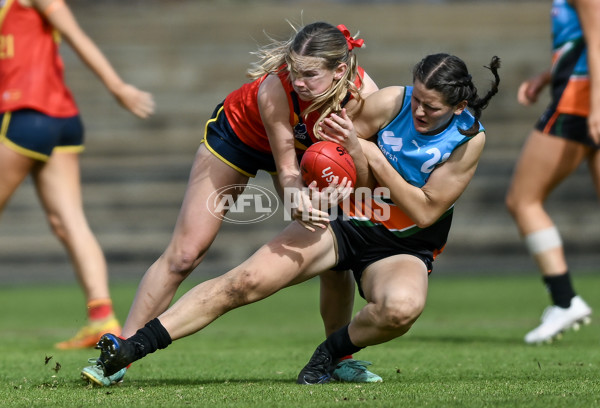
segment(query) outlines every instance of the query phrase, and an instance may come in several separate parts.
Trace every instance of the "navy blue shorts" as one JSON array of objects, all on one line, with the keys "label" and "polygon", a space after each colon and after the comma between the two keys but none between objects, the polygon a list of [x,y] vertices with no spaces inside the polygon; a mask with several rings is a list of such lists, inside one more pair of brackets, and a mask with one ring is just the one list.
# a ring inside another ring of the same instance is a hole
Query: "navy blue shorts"
[{"label": "navy blue shorts", "polygon": [[65,118],[58,118],[49,116],[36,110],[28,109],[16,110],[18,111],[0,113],[0,142],[15,151],[33,159],[44,161],[48,160],[54,149],[65,151],[79,152],[83,151],[84,129],[79,115]]},{"label": "navy blue shorts", "polygon": [[[370,265],[378,261],[395,255],[408,254],[419,258],[425,265],[430,274],[433,269],[434,249],[425,244],[419,244],[417,240],[409,238],[399,238],[382,226],[374,226],[364,227],[358,226],[349,221],[342,220],[340,216],[330,224],[336,239],[338,262],[332,270],[352,270],[361,296],[365,298],[361,286],[362,272]],[[445,222],[451,222],[451,217]]]},{"label": "navy blue shorts", "polygon": [[255,177],[259,170],[263,170],[276,175],[276,168],[274,159],[272,154],[264,153],[252,148],[241,141],[234,132],[229,123],[223,109],[222,103],[215,108],[210,120],[207,122],[203,141],[209,150],[213,154],[225,163],[239,172],[249,177]]}]

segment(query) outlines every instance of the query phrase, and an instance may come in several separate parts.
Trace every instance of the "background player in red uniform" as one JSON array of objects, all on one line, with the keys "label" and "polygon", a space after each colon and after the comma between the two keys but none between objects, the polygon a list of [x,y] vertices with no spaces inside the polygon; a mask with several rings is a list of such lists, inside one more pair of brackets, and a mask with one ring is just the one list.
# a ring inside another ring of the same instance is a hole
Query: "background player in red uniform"
[{"label": "background player in red uniform", "polygon": [[58,52],[59,38],[65,39],[123,107],[142,118],[148,117],[154,111],[154,102],[151,95],[123,82],[104,55],[79,26],[70,10],[63,0],[7,0],[0,3],[0,212],[27,175],[31,174],[51,228],[66,249],[72,262],[78,279],[84,291],[88,309],[88,323],[72,339],[56,344],[59,349],[68,349],[92,347],[109,327],[120,332],[120,326],[114,315],[109,291],[107,267],[103,252],[88,225],[82,206],[80,179],[79,154],[83,149],[83,128],[75,102],[63,79],[63,63]]},{"label": "background player in red uniform", "polygon": [[[216,108],[205,128],[205,135],[196,154],[182,206],[168,247],[146,272],[140,283],[123,330],[123,337],[131,336],[148,321],[164,312],[170,304],[180,284],[202,261],[219,230],[226,212],[211,196],[216,191],[230,202],[235,201],[251,177],[261,170],[271,173],[278,192],[294,190],[292,216],[310,230],[325,228],[330,214],[312,207],[300,174],[299,159],[308,146],[315,142],[314,128],[320,119],[344,107],[351,111],[357,108],[362,97],[378,89],[376,85],[358,64],[354,49],[363,45],[363,41],[352,37],[345,26],[336,27],[326,22],[316,22],[299,28],[288,41],[273,41],[256,52],[259,59],[248,72],[252,80],[228,95]],[[327,335],[346,324],[351,319],[354,290],[352,275],[342,272],[332,272],[321,279],[321,308]],[[359,382],[380,381],[379,377],[349,359],[340,368],[340,374]],[[95,383],[107,386],[122,379],[125,369],[108,378],[93,365],[85,374]]]}]

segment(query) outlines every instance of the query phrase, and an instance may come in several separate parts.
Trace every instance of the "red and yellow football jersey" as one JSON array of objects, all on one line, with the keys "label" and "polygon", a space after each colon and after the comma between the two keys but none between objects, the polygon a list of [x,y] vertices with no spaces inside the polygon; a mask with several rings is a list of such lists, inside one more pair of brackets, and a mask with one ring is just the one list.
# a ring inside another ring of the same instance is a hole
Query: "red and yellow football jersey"
[{"label": "red and yellow football jersey", "polygon": [[54,117],[69,117],[78,114],[78,109],[71,93],[64,82],[64,65],[58,51],[59,35],[37,10],[22,5],[16,0],[0,1],[0,112],[12,111],[28,108],[37,110]]},{"label": "red and yellow football jersey", "polygon": [[[247,145],[261,152],[271,153],[269,142],[260,114],[257,101],[258,91],[266,75],[256,80],[245,84],[227,96],[224,103],[224,111],[233,130],[240,140]],[[279,73],[279,78],[287,96],[290,115],[289,121],[294,131],[297,153],[301,154],[311,144],[317,141],[312,130],[320,115],[317,111],[313,111],[307,116],[302,118],[302,131],[296,130],[300,120],[294,108],[293,89],[286,70]],[[359,67],[355,83],[357,87],[361,86],[364,75],[364,69]],[[299,111],[303,112],[312,103],[298,99]],[[308,138],[311,140],[299,140],[303,138]]]}]

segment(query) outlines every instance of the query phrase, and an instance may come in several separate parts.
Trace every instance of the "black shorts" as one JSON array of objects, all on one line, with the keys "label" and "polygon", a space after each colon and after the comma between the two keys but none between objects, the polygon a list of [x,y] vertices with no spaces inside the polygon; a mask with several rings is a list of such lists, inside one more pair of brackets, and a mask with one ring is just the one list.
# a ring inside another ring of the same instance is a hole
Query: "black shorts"
[{"label": "black shorts", "polygon": [[[442,243],[430,244],[418,237],[399,238],[381,225],[375,226],[358,226],[351,222],[342,220],[343,214],[330,223],[336,240],[338,259],[337,264],[332,270],[352,270],[357,283],[360,295],[364,298],[364,294],[361,287],[361,279],[363,271],[370,265],[378,261],[395,255],[408,254],[419,258],[425,265],[430,274],[433,269],[434,253],[441,251],[445,242],[446,237],[442,237]],[[451,222],[451,215],[436,223],[436,227],[442,231],[448,229]]]},{"label": "black shorts", "polygon": [[209,121],[207,122],[203,141],[210,152],[225,163],[239,172],[249,177],[255,177],[259,170],[263,170],[276,175],[276,168],[274,159],[272,154],[261,152],[252,148],[241,141],[230,126],[221,103],[215,109]]},{"label": "black shorts", "polygon": [[539,118],[535,126],[536,129],[543,133],[552,135],[592,147],[597,149],[600,148],[590,137],[586,117],[567,114],[557,112],[555,104],[551,104]]},{"label": "black shorts", "polygon": [[53,117],[32,109],[22,109],[17,111],[0,113],[0,142],[17,152],[31,158],[42,161],[47,161],[54,150],[78,152],[83,151],[84,131],[79,115],[63,118]]}]

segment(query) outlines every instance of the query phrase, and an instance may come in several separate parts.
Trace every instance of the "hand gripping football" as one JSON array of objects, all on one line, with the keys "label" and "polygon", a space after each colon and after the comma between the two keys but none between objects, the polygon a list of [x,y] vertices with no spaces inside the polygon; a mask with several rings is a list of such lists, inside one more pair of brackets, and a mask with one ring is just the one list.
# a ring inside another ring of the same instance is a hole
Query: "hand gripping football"
[{"label": "hand gripping football", "polygon": [[344,147],[337,143],[329,141],[320,141],[310,146],[305,152],[301,159],[300,166],[302,177],[307,186],[314,180],[316,180],[318,189],[320,190],[328,186],[333,180],[335,176],[339,176],[339,183],[345,177],[350,180],[353,187],[356,182],[356,169],[352,157]]}]

